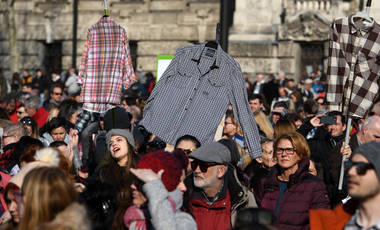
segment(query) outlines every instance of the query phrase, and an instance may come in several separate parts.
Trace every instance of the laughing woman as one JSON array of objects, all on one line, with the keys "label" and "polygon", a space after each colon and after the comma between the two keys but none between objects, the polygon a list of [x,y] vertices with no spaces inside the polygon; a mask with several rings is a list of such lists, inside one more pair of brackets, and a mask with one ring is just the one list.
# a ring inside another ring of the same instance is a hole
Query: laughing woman
[{"label": "laughing woman", "polygon": [[135,143],[131,133],[122,129],[113,129],[108,132],[106,139],[107,146],[110,154],[110,163],[99,169],[90,179],[97,179],[103,182],[107,182],[114,186],[117,191],[118,199],[118,208],[113,225],[113,229],[124,229],[123,216],[128,207],[132,206],[132,196],[131,185],[133,180],[133,176],[130,172],[130,168],[136,167],[137,161],[137,156],[134,152]]}]

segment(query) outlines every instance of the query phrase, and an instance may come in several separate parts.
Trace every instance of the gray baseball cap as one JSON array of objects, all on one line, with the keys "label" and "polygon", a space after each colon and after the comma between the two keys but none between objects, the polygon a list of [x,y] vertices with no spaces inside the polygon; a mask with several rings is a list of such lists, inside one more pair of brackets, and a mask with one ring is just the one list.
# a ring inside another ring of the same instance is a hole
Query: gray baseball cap
[{"label": "gray baseball cap", "polygon": [[211,163],[225,164],[229,164],[231,160],[231,154],[228,148],[223,145],[223,144],[216,142],[211,142],[203,145],[199,148],[194,151],[190,154],[187,156],[190,158],[196,159],[204,162]]}]

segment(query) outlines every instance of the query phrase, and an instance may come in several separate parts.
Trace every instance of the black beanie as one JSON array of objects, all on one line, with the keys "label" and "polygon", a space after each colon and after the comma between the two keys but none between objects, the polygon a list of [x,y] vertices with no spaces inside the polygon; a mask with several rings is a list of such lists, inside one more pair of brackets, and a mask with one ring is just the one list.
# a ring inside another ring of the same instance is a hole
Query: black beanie
[{"label": "black beanie", "polygon": [[[105,114],[103,119],[104,123],[104,128],[107,132],[112,129],[114,128],[117,129],[129,129],[131,128],[130,119],[128,113],[124,108],[120,107],[115,107],[112,109],[108,110]],[[113,127],[113,118],[112,111],[114,108],[115,112],[116,127]]]}]

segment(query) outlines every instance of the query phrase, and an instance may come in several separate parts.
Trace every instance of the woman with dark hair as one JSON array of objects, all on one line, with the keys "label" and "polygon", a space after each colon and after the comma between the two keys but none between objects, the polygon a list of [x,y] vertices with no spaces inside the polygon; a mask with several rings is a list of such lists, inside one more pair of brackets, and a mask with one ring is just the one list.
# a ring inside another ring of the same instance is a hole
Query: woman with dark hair
[{"label": "woman with dark hair", "polygon": [[78,119],[78,107],[74,105],[65,104],[67,105],[63,105],[58,114],[58,117],[64,117],[66,120],[66,126],[65,126],[67,134],[68,133],[70,133],[70,129],[74,129],[75,128],[75,124]]},{"label": "woman with dark hair", "polygon": [[304,137],[300,134],[296,132],[284,133],[278,136],[274,143],[274,153],[278,163],[272,167],[267,176],[261,180],[261,184],[255,194],[256,201],[260,207],[270,210],[273,212],[275,222],[274,223],[278,229],[310,229],[309,218],[309,209],[317,209],[319,208],[330,209],[329,201],[324,183],[320,179],[309,173],[309,163],[310,149]]},{"label": "woman with dark hair", "polygon": [[78,202],[83,205],[84,205],[87,211],[87,216],[91,222],[92,230],[107,230],[112,229],[112,227],[117,209],[117,193],[114,187],[108,183],[95,180],[93,180],[87,183],[86,182],[86,187],[83,192],[79,194]]},{"label": "woman with dark hair", "polygon": [[39,131],[39,127],[37,122],[31,117],[29,116],[25,116],[27,117],[23,117],[20,121],[20,123],[24,125],[26,128],[28,132],[28,136],[29,136],[36,139],[38,138]]},{"label": "woman with dark hair", "polygon": [[194,136],[189,135],[185,135],[179,138],[178,138],[175,144],[175,149],[184,151],[187,155],[189,154],[197,148],[198,148],[202,145],[201,144]]},{"label": "woman with dark hair", "polygon": [[131,185],[133,180],[133,176],[129,170],[137,165],[138,158],[134,151],[135,144],[134,139],[131,133],[122,129],[111,129],[107,134],[106,139],[107,147],[109,150],[110,158],[110,162],[106,165],[102,167],[97,171],[88,179],[96,179],[111,184],[116,189],[117,193],[118,207],[112,229],[124,229],[123,217],[125,212],[132,204],[132,194]]}]

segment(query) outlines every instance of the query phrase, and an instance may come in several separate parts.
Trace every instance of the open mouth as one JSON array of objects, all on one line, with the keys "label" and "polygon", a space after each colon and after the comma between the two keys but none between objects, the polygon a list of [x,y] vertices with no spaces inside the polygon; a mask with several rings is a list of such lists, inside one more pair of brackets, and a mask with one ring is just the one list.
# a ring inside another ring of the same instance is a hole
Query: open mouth
[{"label": "open mouth", "polygon": [[113,150],[114,153],[118,152],[120,149],[119,147],[114,147]]}]

